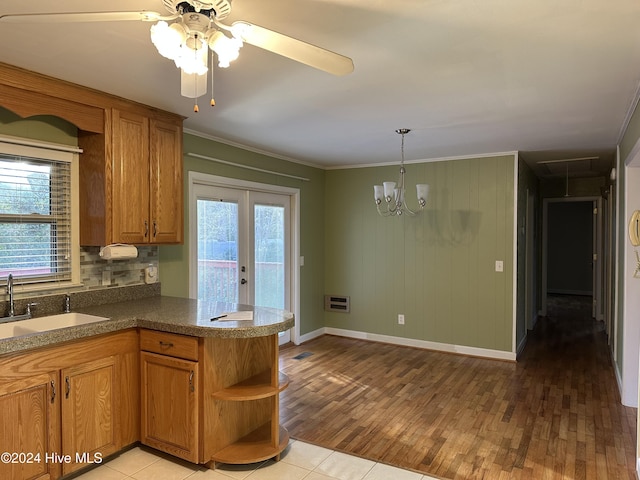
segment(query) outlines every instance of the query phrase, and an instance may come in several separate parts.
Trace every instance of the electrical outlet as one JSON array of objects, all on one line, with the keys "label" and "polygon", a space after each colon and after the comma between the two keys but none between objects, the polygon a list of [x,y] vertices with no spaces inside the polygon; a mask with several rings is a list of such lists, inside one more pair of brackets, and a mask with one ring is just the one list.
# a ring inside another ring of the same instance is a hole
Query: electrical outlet
[{"label": "electrical outlet", "polygon": [[503,272],[503,267],[504,269],[503,262],[504,261],[497,260],[496,259],[495,266],[495,271],[498,272]]},{"label": "electrical outlet", "polygon": [[404,314],[398,314],[398,324],[400,325],[404,325],[405,323],[405,318]]}]

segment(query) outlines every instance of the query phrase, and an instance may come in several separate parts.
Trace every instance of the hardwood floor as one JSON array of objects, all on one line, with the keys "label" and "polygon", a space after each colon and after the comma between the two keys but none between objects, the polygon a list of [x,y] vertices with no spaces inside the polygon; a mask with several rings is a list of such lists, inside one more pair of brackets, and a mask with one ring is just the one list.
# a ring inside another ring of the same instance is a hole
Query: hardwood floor
[{"label": "hardwood floor", "polygon": [[540,319],[517,363],[481,359],[325,335],[303,345],[280,350],[280,366],[292,382],[281,395],[281,422],[294,438],[377,461],[449,479],[635,479],[636,410],[621,405],[602,323],[593,321],[583,301],[557,302],[549,308],[549,317]]}]

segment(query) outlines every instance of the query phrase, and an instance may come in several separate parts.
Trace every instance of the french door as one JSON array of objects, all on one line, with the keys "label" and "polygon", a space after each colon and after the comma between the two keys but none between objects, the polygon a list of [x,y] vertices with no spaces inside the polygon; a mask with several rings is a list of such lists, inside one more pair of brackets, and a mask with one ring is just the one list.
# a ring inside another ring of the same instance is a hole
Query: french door
[{"label": "french door", "polygon": [[[291,200],[289,195],[245,189],[205,185],[193,185],[196,206],[197,242],[197,285],[192,295],[199,299],[235,303],[247,304],[291,310],[291,221],[290,206]],[[280,338],[281,343],[290,341],[289,332]]]}]

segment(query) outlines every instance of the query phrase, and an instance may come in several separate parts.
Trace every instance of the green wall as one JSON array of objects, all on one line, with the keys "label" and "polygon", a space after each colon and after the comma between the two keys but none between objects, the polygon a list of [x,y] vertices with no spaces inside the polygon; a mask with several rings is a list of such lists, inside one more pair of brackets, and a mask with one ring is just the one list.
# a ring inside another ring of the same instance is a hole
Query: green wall
[{"label": "green wall", "polygon": [[[185,199],[188,191],[188,172],[192,171],[300,189],[300,253],[306,260],[300,271],[300,313],[298,320],[301,335],[329,327],[512,352],[513,318],[513,233],[514,157],[504,156],[407,165],[409,204],[414,205],[415,182],[430,183],[431,189],[426,209],[415,218],[381,218],[375,211],[372,185],[387,180],[396,180],[399,168],[395,166],[328,171],[255,153],[190,134],[184,134],[184,177]],[[23,120],[6,110],[0,109],[0,133],[72,145],[78,144],[76,127],[54,117],[37,117]],[[163,295],[188,296],[189,261],[188,205],[184,202],[185,245],[159,247],[160,277]],[[351,295],[352,313],[338,314],[323,311],[324,293]],[[309,178],[308,182],[190,157],[189,152],[241,164]],[[494,260],[504,260],[504,274],[494,272]],[[397,313],[406,314],[406,325],[397,325]]]},{"label": "green wall", "polygon": [[36,116],[24,119],[4,108],[0,107],[0,133],[5,135],[67,145],[77,146],[77,128],[68,122],[60,118],[52,116]]},{"label": "green wall", "polygon": [[[325,173],[320,169],[267,156],[220,143],[194,135],[184,134],[184,185],[185,203],[184,207],[185,241],[183,245],[173,246],[163,246],[159,248],[160,268],[160,278],[163,295],[187,297],[189,280],[188,181],[188,173],[191,171],[262,183],[300,189],[300,254],[305,257],[304,265],[299,271],[300,289],[300,316],[297,320],[302,335],[324,327],[323,309],[324,265],[323,232]],[[280,172],[310,179],[303,181],[196,158],[187,154],[194,153],[233,163]]]},{"label": "green wall", "polygon": [[[373,199],[373,185],[386,180],[397,180],[399,166],[333,170],[326,172],[325,212],[325,294],[351,296],[351,313],[325,313],[326,327],[511,352],[513,331],[514,155],[407,165],[407,196],[410,206],[415,205],[415,183],[430,183],[428,206],[418,216],[383,218],[377,214]],[[495,260],[504,261],[504,273],[495,272]],[[397,314],[405,314],[405,325],[397,325]]]}]

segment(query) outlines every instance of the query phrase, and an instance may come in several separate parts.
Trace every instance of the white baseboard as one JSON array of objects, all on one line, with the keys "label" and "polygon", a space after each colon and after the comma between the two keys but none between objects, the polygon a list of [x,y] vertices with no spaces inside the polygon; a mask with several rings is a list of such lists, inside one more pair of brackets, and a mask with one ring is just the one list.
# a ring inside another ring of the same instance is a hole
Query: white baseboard
[{"label": "white baseboard", "polygon": [[314,339],[325,334],[325,328],[321,328],[316,330],[300,336],[300,337],[296,338],[295,345],[299,345],[303,343]]},{"label": "white baseboard", "polygon": [[449,344],[399,337],[333,328],[329,327],[325,327],[323,333],[351,338],[375,341],[390,344],[420,348],[450,353],[501,360],[516,361],[516,354],[512,352]]}]

